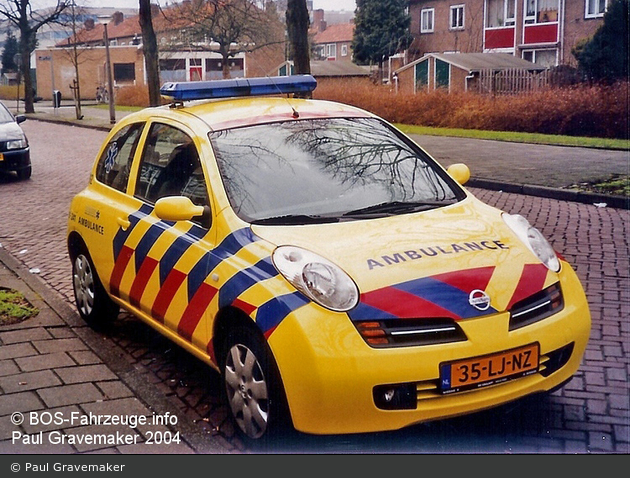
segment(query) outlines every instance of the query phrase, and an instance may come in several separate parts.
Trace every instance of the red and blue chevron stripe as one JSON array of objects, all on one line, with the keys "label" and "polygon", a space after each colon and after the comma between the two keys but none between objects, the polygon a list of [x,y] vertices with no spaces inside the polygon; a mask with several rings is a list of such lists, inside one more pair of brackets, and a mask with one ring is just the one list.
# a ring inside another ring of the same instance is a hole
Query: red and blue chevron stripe
[{"label": "red and blue chevron stripe", "polygon": [[263,258],[257,263],[236,273],[219,288],[206,283],[206,279],[225,260],[235,255],[243,248],[260,239],[248,228],[242,228],[227,236],[218,246],[201,257],[188,273],[178,270],[175,266],[185,252],[205,235],[206,230],[194,225],[190,230],[176,238],[159,260],[148,256],[152,246],[175,223],[159,221],[149,227],[134,249],[125,244],[131,233],[141,220],[151,213],[151,207],[144,205],[130,216],[130,226],[124,230],[120,228],[114,239],[113,250],[115,261],[110,281],[111,293],[120,297],[120,284],[127,268],[133,263],[135,277],[131,287],[129,300],[132,305],[139,308],[142,296],[157,267],[159,272],[160,288],[151,306],[151,316],[162,324],[167,311],[177,292],[186,280],[188,301],[178,325],[178,334],[189,341],[206,309],[217,294],[220,308],[234,305],[250,315],[257,310],[257,324],[268,337],[278,325],[290,312],[310,301],[297,292],[273,299],[259,307],[242,301],[239,296],[255,284],[278,275],[269,256]]},{"label": "red and blue chevron stripe", "polygon": [[[360,303],[349,314],[353,321],[417,318],[448,318],[459,320],[488,315],[498,312],[494,307],[481,311],[471,306],[469,302],[469,293],[475,289],[486,290],[495,270],[494,266],[452,272],[413,280],[361,294]],[[508,307],[542,289],[548,272],[547,268],[541,264],[525,265]]]}]

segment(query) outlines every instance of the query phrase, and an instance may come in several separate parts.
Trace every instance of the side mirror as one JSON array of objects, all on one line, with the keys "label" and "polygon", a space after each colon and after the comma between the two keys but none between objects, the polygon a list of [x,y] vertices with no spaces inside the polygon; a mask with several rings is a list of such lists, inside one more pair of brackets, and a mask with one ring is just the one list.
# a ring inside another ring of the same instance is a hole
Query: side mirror
[{"label": "side mirror", "polygon": [[171,221],[185,221],[204,214],[205,210],[204,206],[196,206],[188,197],[182,196],[168,196],[159,199],[156,203],[154,209],[156,216],[162,220]]},{"label": "side mirror", "polygon": [[15,118],[16,122],[19,124],[25,121],[26,121],[27,117],[24,115],[17,115]]},{"label": "side mirror", "polygon": [[464,185],[470,178],[470,172],[469,167],[462,163],[453,164],[447,168],[447,171],[451,177],[461,185]]}]

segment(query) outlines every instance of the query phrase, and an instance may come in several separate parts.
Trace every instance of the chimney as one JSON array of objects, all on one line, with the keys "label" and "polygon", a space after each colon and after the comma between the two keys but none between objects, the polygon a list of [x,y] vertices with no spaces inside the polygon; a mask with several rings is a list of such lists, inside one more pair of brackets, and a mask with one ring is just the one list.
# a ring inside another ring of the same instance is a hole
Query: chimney
[{"label": "chimney", "polygon": [[317,32],[321,32],[325,31],[327,27],[327,23],[324,19],[324,10],[322,9],[318,9],[313,11],[313,26],[316,30]]}]

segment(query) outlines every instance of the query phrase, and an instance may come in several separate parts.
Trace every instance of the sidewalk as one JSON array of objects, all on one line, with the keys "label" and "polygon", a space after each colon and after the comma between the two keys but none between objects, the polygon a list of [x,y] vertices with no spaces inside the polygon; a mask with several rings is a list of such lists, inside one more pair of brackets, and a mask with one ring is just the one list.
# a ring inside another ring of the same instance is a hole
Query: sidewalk
[{"label": "sidewalk", "polygon": [[[96,452],[102,453],[141,454],[184,454],[199,453],[222,454],[238,452],[234,446],[221,437],[212,435],[209,428],[204,429],[182,413],[160,393],[142,371],[132,368],[118,349],[102,343],[107,339],[85,325],[71,306],[4,250],[0,247],[0,286],[20,291],[40,313],[22,323],[0,326],[0,454],[68,454]],[[135,428],[125,424],[96,423],[93,417],[117,416],[124,420],[146,421],[146,425]],[[172,436],[170,443],[148,443],[149,438]]]}]

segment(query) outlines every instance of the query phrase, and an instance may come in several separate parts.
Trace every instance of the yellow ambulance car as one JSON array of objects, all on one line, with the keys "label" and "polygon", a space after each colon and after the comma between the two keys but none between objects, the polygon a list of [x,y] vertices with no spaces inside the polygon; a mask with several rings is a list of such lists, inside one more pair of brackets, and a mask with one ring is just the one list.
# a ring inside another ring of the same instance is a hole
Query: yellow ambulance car
[{"label": "yellow ambulance car", "polygon": [[114,319],[121,306],[221,373],[227,401],[238,430],[248,439],[260,439],[287,425],[308,434],[337,434],[391,430],[426,421],[478,411],[563,385],[578,371],[590,333],[590,313],[583,289],[573,269],[523,216],[508,214],[484,204],[462,187],[471,174],[463,163],[445,169],[405,135],[374,114],[344,104],[299,98],[316,88],[316,80],[308,75],[164,84],[162,93],[172,104],[131,113],[113,128],[98,154],[86,188],[73,199],[70,207],[67,237],[77,308],[88,323]]}]

